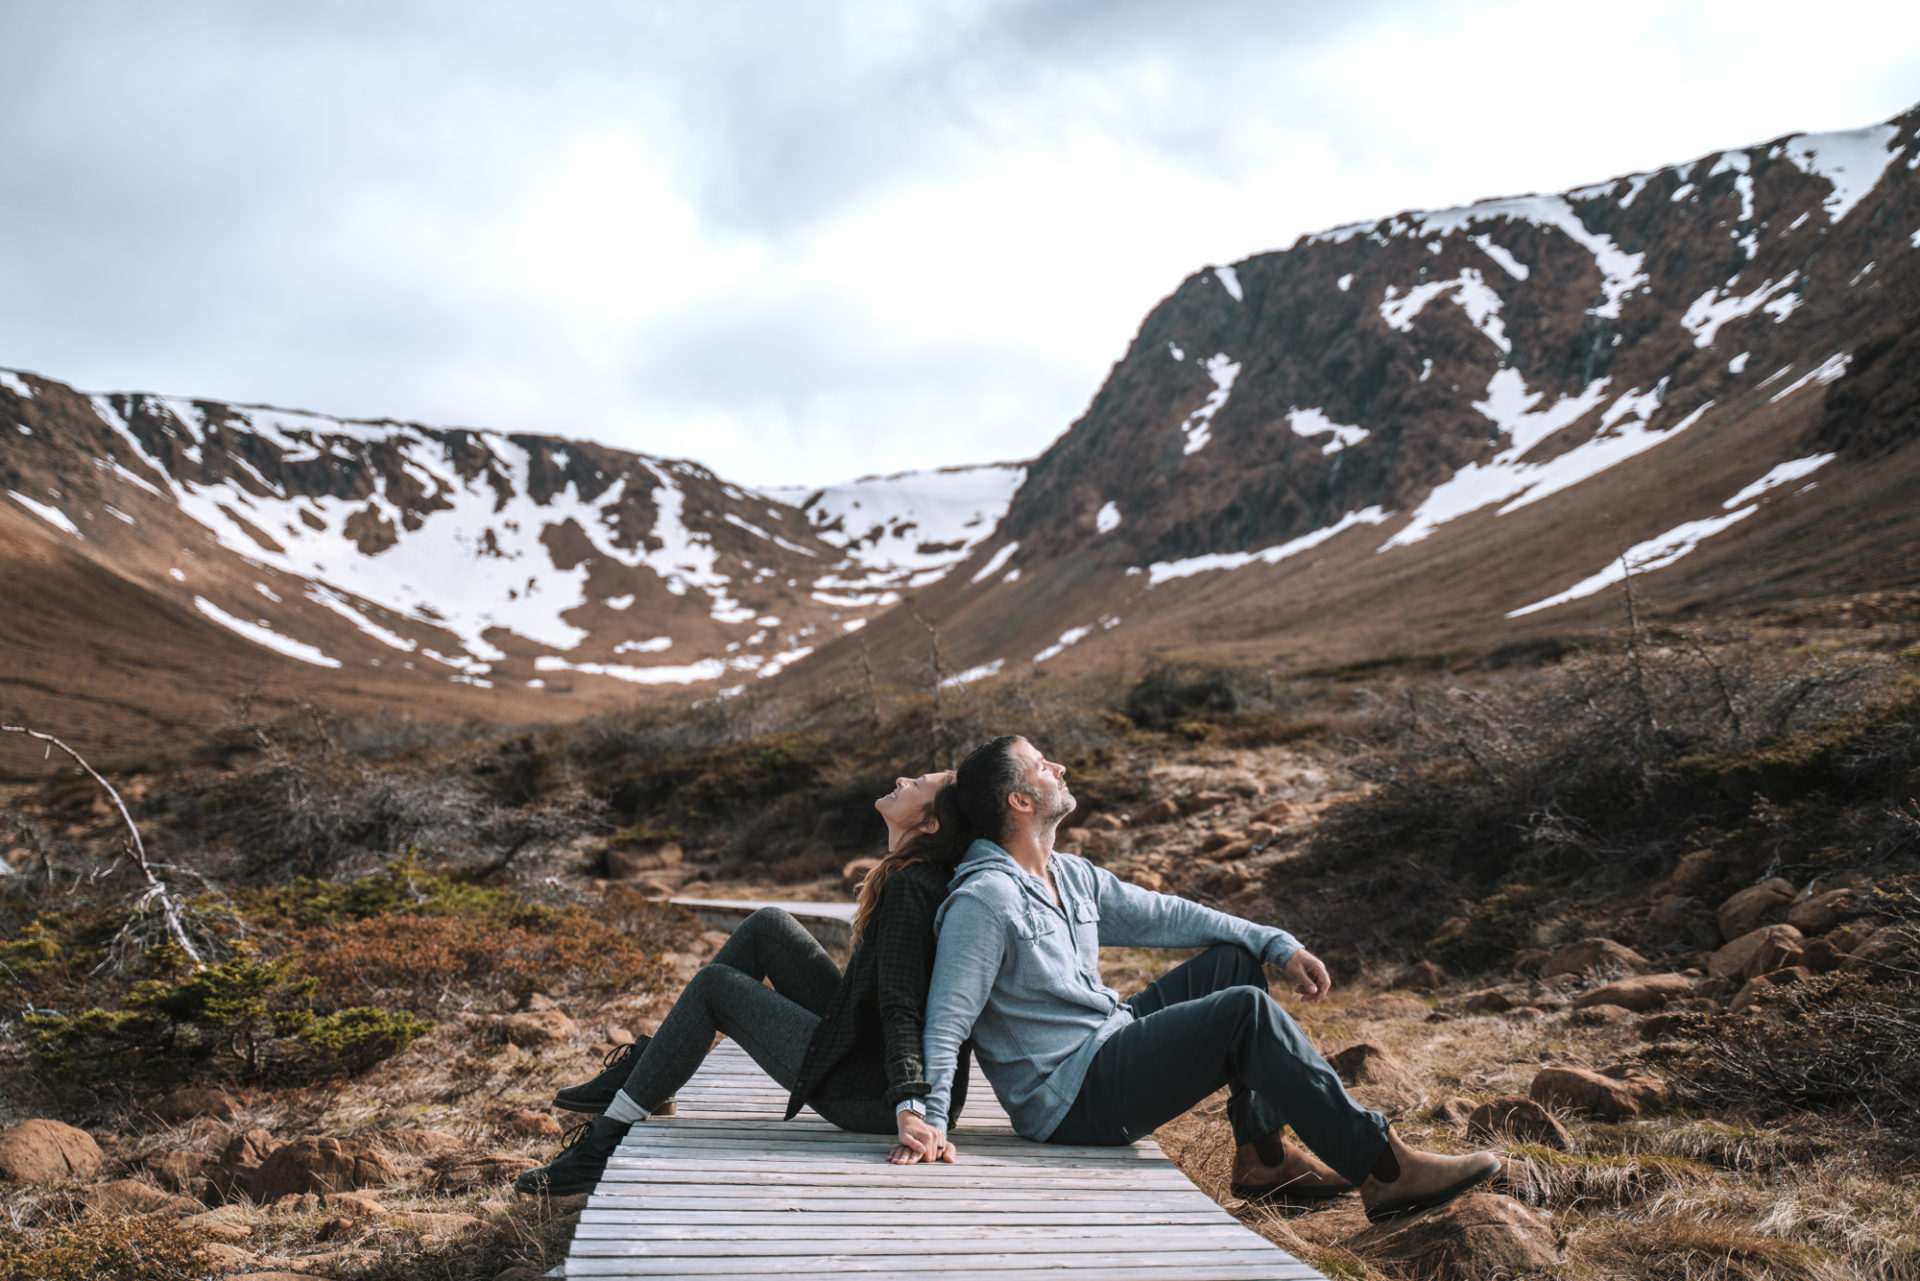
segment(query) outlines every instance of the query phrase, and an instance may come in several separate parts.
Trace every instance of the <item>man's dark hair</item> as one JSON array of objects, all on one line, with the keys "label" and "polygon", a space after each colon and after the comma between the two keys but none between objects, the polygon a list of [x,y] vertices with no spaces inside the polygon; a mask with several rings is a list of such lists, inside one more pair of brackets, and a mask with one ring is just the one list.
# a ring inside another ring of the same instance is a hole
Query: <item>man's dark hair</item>
[{"label": "man's dark hair", "polygon": [[954,784],[960,808],[973,828],[982,836],[997,843],[1004,843],[1008,825],[1007,801],[1011,794],[1022,789],[1025,782],[1023,765],[1013,753],[1013,744],[1024,740],[1019,735],[1006,735],[995,738],[971,751],[958,768]]}]

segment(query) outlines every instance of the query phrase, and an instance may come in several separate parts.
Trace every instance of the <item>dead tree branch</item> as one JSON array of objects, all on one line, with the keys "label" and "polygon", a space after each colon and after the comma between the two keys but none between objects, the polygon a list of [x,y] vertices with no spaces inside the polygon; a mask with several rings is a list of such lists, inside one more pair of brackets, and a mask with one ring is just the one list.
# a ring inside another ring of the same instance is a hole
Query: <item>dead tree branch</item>
[{"label": "dead tree branch", "polygon": [[155,875],[138,828],[118,791],[73,748],[55,736],[26,726],[0,723],[0,732],[18,733],[47,744],[47,754],[56,746],[67,755],[107,793],[125,825],[128,835],[122,846],[123,852],[135,865],[146,882],[146,887],[132,909],[136,917],[156,910],[162,918],[168,937],[189,959],[194,969],[204,968],[207,962],[191,939],[184,923],[182,909],[164,882]]}]

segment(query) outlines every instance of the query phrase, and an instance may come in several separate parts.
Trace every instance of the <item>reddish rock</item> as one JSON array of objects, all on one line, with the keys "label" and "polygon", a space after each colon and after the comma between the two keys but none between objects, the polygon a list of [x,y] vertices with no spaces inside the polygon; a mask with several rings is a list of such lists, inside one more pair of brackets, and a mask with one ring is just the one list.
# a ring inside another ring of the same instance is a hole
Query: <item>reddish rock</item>
[{"label": "reddish rock", "polygon": [[1538,972],[1542,979],[1565,975],[1577,975],[1595,971],[1625,971],[1631,973],[1641,973],[1650,968],[1650,963],[1638,953],[1611,939],[1595,937],[1557,948]]},{"label": "reddish rock", "polygon": [[199,1201],[163,1191],[136,1179],[124,1178],[90,1187],[82,1195],[82,1200],[92,1213],[115,1216],[127,1216],[161,1213],[183,1216],[201,1213],[205,1208]]},{"label": "reddish rock", "polygon": [[1571,1136],[1564,1126],[1536,1101],[1525,1097],[1509,1096],[1483,1104],[1472,1110],[1467,1121],[1469,1136],[1494,1139],[1509,1138],[1520,1142],[1534,1143],[1564,1151],[1571,1148]]},{"label": "reddish rock", "polygon": [[549,1113],[530,1109],[511,1112],[503,1120],[504,1127],[512,1133],[528,1137],[560,1137],[563,1128]]},{"label": "reddish rock", "polygon": [[437,1161],[466,1154],[471,1150],[471,1145],[458,1137],[442,1131],[412,1128],[407,1129],[376,1131],[357,1136],[386,1150],[429,1161]]},{"label": "reddish rock", "polygon": [[1656,899],[1639,926],[1640,948],[1658,953],[1692,952],[1711,947],[1720,940],[1713,913],[1701,899],[1685,895],[1666,895]]},{"label": "reddish rock", "polygon": [[1103,813],[1094,815],[1084,820],[1083,826],[1091,830],[1111,833],[1124,830],[1125,824],[1118,816]]},{"label": "reddish rock", "polygon": [[1847,958],[1835,948],[1827,937],[1809,940],[1801,949],[1800,963],[1816,973],[1827,973],[1839,968]]},{"label": "reddish rock", "polygon": [[0,1180],[15,1183],[38,1183],[72,1179],[83,1180],[91,1178],[101,1166],[104,1156],[95,1140],[87,1132],[51,1119],[31,1119],[0,1131]]},{"label": "reddish rock", "polygon": [[1733,940],[1749,933],[1761,926],[1779,920],[1798,893],[1791,883],[1781,878],[1775,878],[1735,893],[1717,908],[1716,916],[1722,939]]},{"label": "reddish rock", "polygon": [[1870,969],[1883,966],[1912,966],[1920,949],[1916,944],[1920,939],[1920,931],[1913,926],[1897,924],[1884,927],[1876,931],[1851,952],[1845,964],[1848,969]]},{"label": "reddish rock", "polygon": [[490,1153],[443,1164],[436,1163],[438,1170],[437,1189],[446,1193],[459,1193],[481,1189],[510,1181],[526,1170],[537,1167],[542,1162],[526,1157],[504,1153]]},{"label": "reddish rock", "polygon": [[1307,812],[1306,807],[1296,802],[1285,800],[1279,800],[1258,811],[1253,817],[1255,821],[1278,826],[1283,826],[1302,817]]},{"label": "reddish rock", "polygon": [[1853,889],[1843,888],[1812,895],[1788,908],[1785,920],[1807,936],[1811,937],[1825,934],[1860,911],[1860,893]]},{"label": "reddish rock", "polygon": [[1686,975],[1675,973],[1639,976],[1618,980],[1580,995],[1573,1002],[1574,1008],[1581,1009],[1597,1005],[1612,1005],[1640,1012],[1661,1008],[1670,1000],[1687,998],[1693,994],[1693,983]]},{"label": "reddish rock", "polygon": [[617,880],[631,880],[647,874],[681,866],[684,861],[684,851],[678,843],[668,842],[649,849],[618,847],[608,848],[605,857],[607,877]]},{"label": "reddish rock", "polygon": [[1368,1227],[1344,1242],[1345,1247],[1366,1259],[1390,1266],[1396,1275],[1445,1278],[1449,1281],[1492,1281],[1496,1278],[1538,1275],[1563,1263],[1547,1220],[1509,1197],[1474,1191],[1434,1209]]},{"label": "reddish rock", "polygon": [[1180,816],[1180,806],[1170,799],[1163,798],[1147,805],[1132,818],[1133,826],[1147,826],[1167,823]]},{"label": "reddish rock", "polygon": [[861,857],[850,860],[843,866],[841,871],[843,890],[850,895],[857,894],[866,877],[879,865],[880,859],[872,857]]},{"label": "reddish rock", "polygon": [[1211,857],[1221,862],[1246,858],[1254,852],[1250,841],[1242,839],[1214,849],[1211,853]]},{"label": "reddish rock", "polygon": [[1829,932],[1825,938],[1841,955],[1850,954],[1881,928],[1887,925],[1885,918],[1870,916],[1850,921]]},{"label": "reddish rock", "polygon": [[1764,993],[1780,987],[1797,983],[1812,977],[1812,971],[1803,966],[1794,966],[1758,974],[1743,985],[1729,1003],[1728,1008],[1730,1012],[1736,1012],[1759,1003]]},{"label": "reddish rock", "polygon": [[273,1201],[285,1195],[350,1191],[361,1188],[384,1186],[399,1177],[399,1170],[389,1157],[361,1140],[307,1136],[276,1147],[253,1180],[255,1200]]},{"label": "reddish rock", "polygon": [[1681,1032],[1700,1018],[1698,1013],[1690,1011],[1677,1011],[1655,1014],[1644,1019],[1637,1025],[1637,1035],[1642,1041],[1657,1042]]},{"label": "reddish rock", "polygon": [[1222,829],[1211,830],[1202,840],[1198,848],[1201,853],[1210,853],[1221,848],[1245,840],[1244,833],[1231,829]]},{"label": "reddish rock", "polygon": [[1281,829],[1277,826],[1270,823],[1256,821],[1247,824],[1246,833],[1250,842],[1261,845],[1269,844],[1280,835]]},{"label": "reddish rock", "polygon": [[1199,813],[1215,809],[1230,803],[1234,799],[1231,794],[1219,791],[1209,791],[1189,794],[1179,798],[1179,808],[1186,813]]},{"label": "reddish rock", "polygon": [[577,1030],[573,1021],[563,1012],[557,1009],[531,1010],[506,1016],[501,1020],[506,1040],[517,1046],[533,1049],[563,1044],[571,1040]]},{"label": "reddish rock", "polygon": [[1433,990],[1446,983],[1446,972],[1437,964],[1429,960],[1422,960],[1402,969],[1391,978],[1388,985],[1390,989]]},{"label": "reddish rock", "polygon": [[1362,1042],[1348,1047],[1329,1057],[1328,1062],[1347,1085],[1379,1085],[1405,1089],[1413,1087],[1412,1078],[1403,1064],[1384,1049],[1371,1043]]},{"label": "reddish rock", "polygon": [[214,1159],[204,1154],[188,1150],[172,1150],[150,1154],[141,1161],[141,1168],[166,1189],[176,1192],[197,1192],[214,1164]]},{"label": "reddish rock", "polygon": [[1726,874],[1725,857],[1717,851],[1699,850],[1686,854],[1665,881],[1666,894],[1686,897],[1698,897],[1708,893],[1721,883]]},{"label": "reddish rock", "polygon": [[207,1173],[214,1189],[219,1195],[230,1197],[240,1193],[251,1194],[254,1181],[260,1169],[277,1144],[270,1132],[259,1127],[233,1134],[220,1156]]},{"label": "reddish rock", "polygon": [[1622,1006],[1602,1003],[1574,1010],[1570,1014],[1570,1021],[1577,1025],[1593,1027],[1608,1026],[1623,1026],[1633,1022],[1635,1018],[1634,1012]]},{"label": "reddish rock", "polygon": [[321,1206],[328,1210],[337,1212],[348,1218],[363,1220],[374,1220],[386,1217],[389,1213],[388,1209],[373,1197],[362,1193],[324,1193],[320,1197]]},{"label": "reddish rock", "polygon": [[231,1120],[238,1115],[239,1103],[223,1091],[204,1087],[191,1087],[173,1091],[154,1104],[150,1111],[160,1120],[169,1124],[178,1124],[199,1117],[211,1117],[221,1120]]},{"label": "reddish rock", "polygon": [[1551,953],[1545,949],[1530,948],[1517,951],[1510,967],[1516,974],[1529,975],[1536,975],[1551,958]]},{"label": "reddish rock", "polygon": [[1126,878],[1129,882],[1139,887],[1156,893],[1165,891],[1165,878],[1159,873],[1150,869],[1136,868],[1127,873]]},{"label": "reddish rock", "polygon": [[1387,993],[1354,1003],[1347,1008],[1346,1013],[1351,1017],[1366,1020],[1394,1020],[1423,1019],[1432,1009],[1423,1001],[1414,997]]},{"label": "reddish rock", "polygon": [[1497,988],[1480,989],[1467,994],[1460,1000],[1460,1010],[1469,1013],[1499,1013],[1513,1008],[1514,1003],[1507,992]]},{"label": "reddish rock", "polygon": [[1664,1108],[1671,1101],[1671,1091],[1664,1081],[1645,1075],[1612,1076],[1582,1068],[1567,1066],[1553,1066],[1541,1070],[1530,1085],[1529,1097],[1547,1107],[1583,1112],[1605,1120],[1625,1120]]},{"label": "reddish rock", "polygon": [[1785,923],[1764,926],[1733,939],[1710,955],[1706,966],[1708,974],[1714,978],[1742,982],[1762,971],[1756,967],[1762,960],[1783,955],[1788,947],[1799,947],[1803,935],[1794,927]]},{"label": "reddish rock", "polygon": [[1430,1119],[1459,1127],[1465,1127],[1469,1122],[1477,1106],[1473,1100],[1453,1095],[1428,1110]]}]

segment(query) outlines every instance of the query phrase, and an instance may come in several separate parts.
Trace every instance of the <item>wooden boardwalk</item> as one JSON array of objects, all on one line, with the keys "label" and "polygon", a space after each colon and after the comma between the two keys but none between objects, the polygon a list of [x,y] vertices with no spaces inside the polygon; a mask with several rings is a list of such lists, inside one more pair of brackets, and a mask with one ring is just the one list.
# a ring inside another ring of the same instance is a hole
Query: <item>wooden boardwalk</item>
[{"label": "wooden boardwalk", "polygon": [[677,1097],[678,1114],[634,1125],[585,1208],[562,1275],[568,1278],[662,1278],[777,1277],[785,1281],[822,1281],[855,1273],[867,1281],[916,1281],[929,1272],[1004,1281],[1113,1278],[1159,1281],[1323,1281],[1321,1275],[1250,1231],[1195,1187],[1150,1140],[1123,1148],[1082,1148],[1036,1144],[1017,1137],[977,1068],[955,1137],[959,1163],[900,1168],[885,1163],[891,1140],[839,1130],[809,1111],[783,1123],[787,1095],[732,1041],[724,1041]]}]

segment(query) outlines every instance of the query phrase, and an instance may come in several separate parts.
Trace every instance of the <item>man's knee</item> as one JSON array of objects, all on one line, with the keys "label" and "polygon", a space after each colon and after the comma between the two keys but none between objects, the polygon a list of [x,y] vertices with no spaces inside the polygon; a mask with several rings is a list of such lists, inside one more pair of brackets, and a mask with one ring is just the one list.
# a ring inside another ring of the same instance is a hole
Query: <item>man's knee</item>
[{"label": "man's knee", "polygon": [[1234,985],[1257,987],[1264,991],[1267,986],[1264,966],[1258,957],[1246,947],[1233,943],[1219,943],[1209,948],[1208,952]]}]

